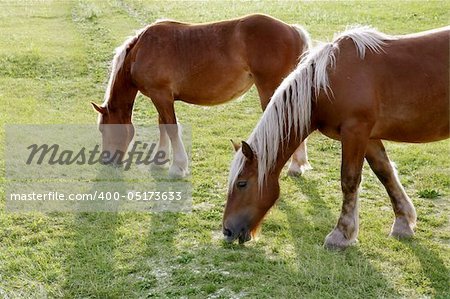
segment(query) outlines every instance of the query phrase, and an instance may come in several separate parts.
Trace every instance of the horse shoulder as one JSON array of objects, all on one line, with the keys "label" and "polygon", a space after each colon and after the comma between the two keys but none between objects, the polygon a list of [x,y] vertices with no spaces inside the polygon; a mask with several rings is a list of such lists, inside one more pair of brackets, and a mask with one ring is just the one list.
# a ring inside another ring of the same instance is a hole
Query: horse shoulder
[{"label": "horse shoulder", "polygon": [[127,58],[129,64],[131,79],[141,92],[146,93],[146,90],[155,89],[161,89],[162,86],[171,86],[172,73],[174,61],[174,53],[170,39],[167,38],[167,33],[171,32],[170,23],[160,23],[162,24],[152,25],[144,32],[135,46],[130,52]]}]

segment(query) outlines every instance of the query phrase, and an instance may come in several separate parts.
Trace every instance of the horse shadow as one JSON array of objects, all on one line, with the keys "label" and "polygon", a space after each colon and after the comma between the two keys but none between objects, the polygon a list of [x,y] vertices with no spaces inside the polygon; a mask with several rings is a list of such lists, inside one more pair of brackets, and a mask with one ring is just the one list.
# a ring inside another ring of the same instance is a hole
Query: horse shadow
[{"label": "horse shadow", "polygon": [[[294,178],[296,187],[295,194],[302,193],[306,199],[297,202],[289,198],[281,198],[277,205],[279,210],[285,215],[293,245],[294,265],[285,261],[282,251],[286,244],[274,242],[270,236],[262,240],[241,245],[223,243],[220,234],[220,216],[207,211],[195,212],[197,220],[190,222],[191,214],[167,212],[131,214],[105,213],[78,213],[71,225],[73,236],[65,263],[67,281],[64,285],[65,297],[150,297],[169,297],[218,295],[224,297],[242,296],[257,297],[264,293],[286,297],[400,297],[389,281],[372,265],[365,254],[356,245],[341,252],[328,251],[322,247],[324,237],[332,228],[337,218],[323,198],[317,187],[317,180],[301,178]],[[437,254],[414,241],[404,242],[419,258],[425,274],[429,278],[437,296],[445,297],[447,289],[446,280],[448,273],[443,261]],[[126,262],[117,259],[117,248],[125,249],[119,243],[121,226],[130,221],[141,222],[143,230],[136,232],[133,242],[140,243],[134,255],[128,255]],[[203,217],[216,217],[218,223],[211,233],[210,240],[200,239],[207,229],[201,225]],[[273,234],[269,217],[265,235]],[[284,293],[283,286],[289,286],[290,294]],[[187,241],[183,240],[186,230],[190,233]],[[201,244],[185,245],[190,240]],[[239,288],[246,285],[242,294]],[[272,252],[267,248],[279,248]],[[229,290],[235,284],[235,289]],[[304,206],[299,210],[298,205]]]},{"label": "horse shadow", "polygon": [[[282,200],[278,202],[278,207],[286,216],[293,240],[296,255],[299,262],[298,269],[311,269],[307,276],[312,276],[313,280],[305,278],[313,283],[307,288],[324,290],[318,296],[345,297],[396,297],[400,296],[387,279],[370,263],[365,255],[355,246],[350,247],[343,251],[334,252],[323,248],[324,239],[328,232],[332,230],[338,215],[333,214],[317,188],[318,182],[314,180],[298,177],[293,179],[298,189],[295,193],[301,193],[306,196],[306,200],[299,203],[309,206],[304,213],[300,212],[293,202],[288,200]],[[358,288],[352,288],[357,284]]]},{"label": "horse shadow", "polygon": [[[299,177],[293,179],[298,189],[296,192],[304,194],[306,198],[305,204],[311,207],[307,210],[312,213],[309,217],[295,208],[291,200],[282,200],[278,203],[279,209],[286,214],[292,235],[301,237],[295,239],[295,244],[297,256],[310,263],[310,259],[306,255],[316,251],[317,258],[316,262],[325,268],[353,267],[356,265],[363,272],[351,274],[345,278],[347,284],[358,283],[358,276],[363,277],[370,281],[377,282],[373,285],[366,284],[365,293],[352,293],[357,297],[365,297],[369,294],[379,297],[397,297],[401,295],[392,287],[392,283],[375,269],[368,260],[366,256],[357,246],[353,246],[341,252],[331,252],[321,247],[325,236],[332,228],[337,219],[339,210],[335,214],[331,212],[317,188],[318,182],[309,178]],[[450,277],[450,272],[445,263],[438,253],[422,243],[418,237],[394,242],[400,242],[416,256],[420,263],[423,276],[429,281],[434,297],[441,298],[448,296],[449,292],[448,278]],[[337,285],[333,292],[333,296],[345,295]],[[335,272],[334,277],[339,276]]]},{"label": "horse shadow", "polygon": [[424,275],[429,281],[434,292],[433,297],[438,298],[445,298],[449,296],[450,292],[449,280],[450,276],[450,270],[446,267],[443,259],[433,250],[428,248],[419,240],[414,238],[414,239],[401,240],[401,242],[409,248],[418,259],[420,263],[421,268]]},{"label": "horse shadow", "polygon": [[[158,261],[170,261],[177,257],[174,255],[175,239],[178,226],[179,213],[165,212],[143,212],[127,211],[127,202],[121,207],[121,201],[104,206],[83,206],[83,212],[74,212],[73,222],[67,224],[67,230],[72,233],[63,246],[67,247],[63,265],[65,280],[62,289],[63,297],[70,298],[132,298],[138,294],[151,294],[159,280],[163,282],[166,275],[165,270],[158,266]],[[124,179],[123,171],[106,166],[100,169],[94,181],[99,181],[99,185],[94,183],[90,191],[95,192],[102,188],[101,184],[106,178],[113,181],[115,191],[126,191],[129,186]],[[130,224],[137,227],[130,230]]]},{"label": "horse shadow", "polygon": [[[116,277],[116,273],[114,251],[116,247],[117,237],[116,231],[120,224],[120,218],[118,214],[118,204],[113,201],[104,206],[100,202],[86,203],[78,207],[80,211],[75,210],[72,222],[68,224],[67,230],[71,231],[71,235],[65,241],[67,249],[63,266],[66,278],[62,288],[63,296],[68,298],[83,297],[90,297],[107,298],[114,297],[114,289]],[[93,193],[98,190],[99,183],[106,178],[116,178],[114,185],[119,189],[125,189],[125,185],[122,180],[123,175],[120,169],[114,169],[110,166],[103,166],[98,171],[97,176],[88,192]]]}]

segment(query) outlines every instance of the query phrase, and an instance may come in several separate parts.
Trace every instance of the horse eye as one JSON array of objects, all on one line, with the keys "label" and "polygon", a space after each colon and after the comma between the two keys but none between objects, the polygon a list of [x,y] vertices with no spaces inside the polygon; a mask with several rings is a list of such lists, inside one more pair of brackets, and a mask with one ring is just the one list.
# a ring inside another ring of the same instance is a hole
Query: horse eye
[{"label": "horse eye", "polygon": [[245,188],[247,185],[247,181],[238,181],[237,183],[237,187],[240,188]]}]

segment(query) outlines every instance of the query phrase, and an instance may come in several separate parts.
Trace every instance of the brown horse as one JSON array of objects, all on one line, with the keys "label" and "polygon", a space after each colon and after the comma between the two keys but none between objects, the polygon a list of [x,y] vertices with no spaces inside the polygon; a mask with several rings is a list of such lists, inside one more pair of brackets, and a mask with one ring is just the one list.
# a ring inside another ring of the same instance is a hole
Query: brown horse
[{"label": "brown horse", "polygon": [[358,232],[358,191],[364,158],[387,190],[395,213],[395,218],[390,235],[397,237],[411,237],[416,223],[416,214],[414,206],[406,194],[386,153],[381,140],[418,143],[442,140],[449,137],[449,45],[450,27],[406,36],[389,36],[367,27],[359,27],[348,31],[336,37],[333,42],[321,45],[305,55],[297,68],[286,78],[275,92],[259,123],[248,140],[236,154],[230,170],[228,197],[223,219],[223,232],[227,241],[231,242],[238,238],[241,243],[249,240],[279,196],[279,175],[284,164],[295,149],[312,131],[317,130],[329,137],[340,141],[342,146],[341,183],[343,195],[343,204],[340,217],[335,227],[325,240],[326,248],[344,248],[355,242]]},{"label": "brown horse", "polygon": [[[138,91],[149,97],[159,113],[160,133],[159,151],[169,152],[169,139],[173,150],[173,162],[169,172],[170,176],[183,177],[188,173],[188,160],[177,125],[163,126],[163,124],[177,124],[174,108],[174,101],[179,100],[192,104],[205,105],[214,105],[223,103],[240,96],[255,84],[259,94],[261,106],[265,109],[273,93],[281,82],[298,64],[300,55],[309,47],[310,41],[307,32],[297,25],[292,26],[268,16],[256,14],[237,19],[207,24],[187,24],[171,21],[159,21],[145,28],[117,49],[107,90],[104,103],[100,106],[92,104],[99,113],[99,122],[103,137],[103,150],[125,152],[134,134],[131,118],[135,97]],[[290,168],[290,174],[301,173],[310,167],[307,158],[305,141],[293,156]],[[128,124],[119,130],[117,126],[101,126],[105,124]]]}]

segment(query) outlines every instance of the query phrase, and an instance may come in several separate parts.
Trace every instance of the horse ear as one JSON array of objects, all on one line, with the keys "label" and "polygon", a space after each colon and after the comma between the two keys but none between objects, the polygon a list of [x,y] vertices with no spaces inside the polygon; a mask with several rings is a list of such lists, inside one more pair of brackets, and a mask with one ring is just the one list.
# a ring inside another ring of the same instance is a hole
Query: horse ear
[{"label": "horse ear", "polygon": [[96,103],[92,102],[91,103],[93,107],[98,113],[102,114],[106,114],[107,112],[106,108],[98,105]]},{"label": "horse ear", "polygon": [[231,138],[230,140],[233,146],[235,152],[237,152],[241,147],[241,145],[237,143],[235,143]]},{"label": "horse ear", "polygon": [[253,160],[255,155],[253,149],[251,147],[247,142],[243,141],[242,142],[242,152],[247,159],[251,161]]}]

